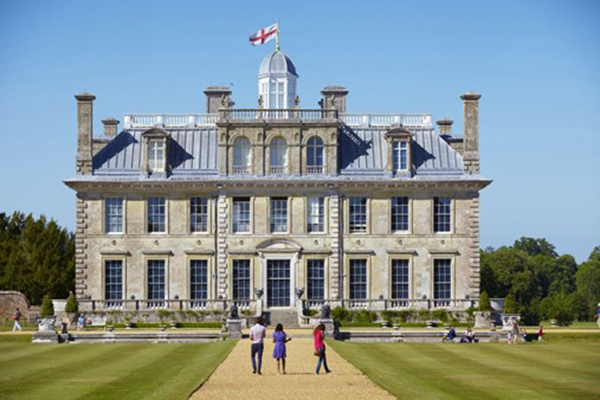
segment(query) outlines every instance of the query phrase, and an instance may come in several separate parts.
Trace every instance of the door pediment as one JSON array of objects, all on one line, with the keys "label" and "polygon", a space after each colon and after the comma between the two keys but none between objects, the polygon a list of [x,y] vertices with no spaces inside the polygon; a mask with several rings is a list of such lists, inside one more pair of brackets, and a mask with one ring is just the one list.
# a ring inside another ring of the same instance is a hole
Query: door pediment
[{"label": "door pediment", "polygon": [[302,251],[302,246],[293,240],[281,238],[276,238],[267,240],[259,244],[255,249],[260,253],[298,253]]}]

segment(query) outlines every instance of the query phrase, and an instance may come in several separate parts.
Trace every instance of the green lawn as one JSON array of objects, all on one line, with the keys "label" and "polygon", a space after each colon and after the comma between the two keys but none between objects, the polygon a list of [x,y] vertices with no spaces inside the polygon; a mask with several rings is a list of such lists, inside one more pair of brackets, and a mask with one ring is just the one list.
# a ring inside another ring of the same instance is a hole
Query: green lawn
[{"label": "green lawn", "polygon": [[600,341],[549,343],[545,345],[527,344],[512,346],[503,344],[367,344],[328,341],[328,343],[345,358],[366,374],[373,380],[399,398],[440,399],[499,399],[600,398]]},{"label": "green lawn", "polygon": [[32,344],[30,334],[0,340],[0,399],[11,399],[185,399],[203,383],[217,366],[228,354],[235,344],[234,340],[203,344]]}]

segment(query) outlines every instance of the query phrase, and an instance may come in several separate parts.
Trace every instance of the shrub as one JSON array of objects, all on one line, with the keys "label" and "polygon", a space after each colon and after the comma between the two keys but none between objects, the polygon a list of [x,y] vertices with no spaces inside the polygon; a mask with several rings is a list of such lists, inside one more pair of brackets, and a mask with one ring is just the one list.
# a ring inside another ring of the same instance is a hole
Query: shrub
[{"label": "shrub", "polygon": [[68,297],[65,307],[65,311],[68,313],[77,313],[78,311],[78,303],[75,296],[73,292],[71,292]]},{"label": "shrub", "polygon": [[403,310],[398,313],[398,318],[399,318],[401,322],[405,323],[409,322],[414,319],[415,313],[413,310]]},{"label": "shrub", "polygon": [[445,310],[437,310],[433,311],[433,318],[437,320],[442,322],[446,322],[449,320],[449,316],[447,311]]},{"label": "shrub", "polygon": [[398,312],[389,310],[385,310],[381,312],[381,320],[384,321],[391,322],[398,317]]},{"label": "shrub", "polygon": [[333,319],[340,322],[344,321],[346,322],[350,321],[350,312],[346,309],[340,306],[336,306],[331,312],[331,315]]},{"label": "shrub", "polygon": [[507,314],[516,314],[518,311],[518,306],[516,301],[513,295],[509,294],[505,299],[504,304],[504,313]]},{"label": "shrub", "polygon": [[54,309],[52,301],[49,295],[45,295],[43,299],[40,314],[41,317],[50,317],[54,316]]},{"label": "shrub", "polygon": [[369,323],[374,322],[377,318],[377,314],[374,312],[366,310],[361,310],[356,313],[356,314],[353,320],[360,323]]},{"label": "shrub", "polygon": [[475,321],[474,312],[478,310],[478,308],[471,306],[465,310],[467,317],[467,322],[472,323]]},{"label": "shrub", "polygon": [[420,321],[426,321],[431,319],[432,315],[431,311],[427,309],[421,309],[419,310],[418,311],[418,316]]},{"label": "shrub", "polygon": [[312,317],[318,314],[318,311],[313,309],[307,308],[306,307],[303,311],[303,315],[306,316]]},{"label": "shrub", "polygon": [[163,309],[159,309],[157,312],[157,314],[161,322],[163,322],[169,318],[171,314],[168,310]]},{"label": "shrub", "polygon": [[542,302],[541,307],[545,316],[549,319],[556,319],[560,326],[568,326],[574,319],[574,317],[572,297],[563,292],[556,294],[544,299]]},{"label": "shrub", "polygon": [[489,312],[493,311],[490,300],[489,296],[485,290],[481,294],[479,301],[479,311],[485,312]]}]

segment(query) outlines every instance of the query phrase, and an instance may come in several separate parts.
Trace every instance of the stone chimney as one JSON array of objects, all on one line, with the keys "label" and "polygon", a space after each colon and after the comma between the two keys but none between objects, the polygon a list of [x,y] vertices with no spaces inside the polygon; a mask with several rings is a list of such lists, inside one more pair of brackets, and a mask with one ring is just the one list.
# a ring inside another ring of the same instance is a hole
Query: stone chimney
[{"label": "stone chimney", "polygon": [[224,86],[208,86],[204,92],[206,96],[206,113],[211,114],[217,114],[220,108],[229,108],[231,103],[230,97],[232,93],[228,87]]},{"label": "stone chimney", "polygon": [[115,137],[118,131],[118,125],[120,121],[114,118],[110,117],[103,120],[102,121],[102,122],[104,126],[104,136],[111,139]]},{"label": "stone chimney", "polygon": [[479,131],[478,117],[479,111],[479,100],[481,96],[480,94],[469,92],[461,96],[464,107],[464,155],[463,153],[464,167],[466,172],[472,174],[478,174],[480,170],[480,161],[478,141]]},{"label": "stone chimney", "polygon": [[438,132],[440,136],[446,136],[450,137],[452,134],[452,128],[451,128],[454,121],[450,119],[447,118],[443,118],[435,122],[438,126]]},{"label": "stone chimney", "polygon": [[346,114],[346,97],[349,92],[345,87],[341,86],[327,86],[321,90],[322,98],[320,104],[323,109],[337,109],[339,114]]},{"label": "stone chimney", "polygon": [[95,100],[95,96],[89,93],[82,93],[75,95],[78,103],[77,119],[78,127],[78,141],[76,161],[76,170],[77,174],[89,174],[92,170],[92,140],[93,132],[92,128],[93,120],[93,101]]}]

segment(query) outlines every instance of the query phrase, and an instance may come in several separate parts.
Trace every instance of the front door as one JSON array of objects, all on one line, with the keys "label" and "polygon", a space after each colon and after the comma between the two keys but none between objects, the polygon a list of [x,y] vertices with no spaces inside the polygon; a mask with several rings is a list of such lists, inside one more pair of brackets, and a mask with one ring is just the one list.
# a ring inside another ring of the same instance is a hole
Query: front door
[{"label": "front door", "polygon": [[290,307],[290,260],[267,260],[267,303],[269,307]]}]

